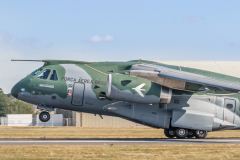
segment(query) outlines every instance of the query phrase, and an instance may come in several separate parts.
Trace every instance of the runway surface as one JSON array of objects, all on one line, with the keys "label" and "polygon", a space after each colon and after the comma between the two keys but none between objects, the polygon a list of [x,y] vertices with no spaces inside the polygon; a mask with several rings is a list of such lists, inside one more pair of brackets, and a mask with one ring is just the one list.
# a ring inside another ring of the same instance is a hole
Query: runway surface
[{"label": "runway surface", "polygon": [[137,139],[131,138],[125,139],[119,138],[111,139],[107,138],[109,139],[0,139],[0,145],[172,145],[193,144],[240,144],[240,138],[219,139],[194,139],[196,138],[190,139],[144,139],[146,138],[141,139]]}]

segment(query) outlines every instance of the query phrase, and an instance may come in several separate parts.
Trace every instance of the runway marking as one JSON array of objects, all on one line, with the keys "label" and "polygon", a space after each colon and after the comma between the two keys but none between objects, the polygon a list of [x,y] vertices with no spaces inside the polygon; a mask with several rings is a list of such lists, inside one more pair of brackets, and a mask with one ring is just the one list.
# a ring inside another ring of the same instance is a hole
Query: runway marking
[{"label": "runway marking", "polygon": [[167,139],[165,140],[158,140],[140,141],[124,141],[118,140],[120,141],[113,140],[115,141],[111,140],[101,141],[103,140],[97,141],[80,140],[76,141],[77,140],[73,141],[70,140],[66,141],[62,141],[56,140],[58,141],[50,140],[46,140],[26,141],[28,140],[24,141],[0,141],[0,143],[150,143],[171,142],[240,142],[240,140],[220,140],[202,139]]},{"label": "runway marking", "polygon": [[[185,140],[185,141],[191,141],[192,142],[195,141],[195,142],[240,142],[240,140],[211,140],[211,139],[198,139],[198,140],[192,140],[190,139],[190,140]],[[176,139],[177,141],[182,141],[182,140],[179,139]],[[183,141],[184,141],[184,140]]]},{"label": "runway marking", "polygon": [[160,142],[166,142],[164,141],[50,141],[44,140],[42,141],[0,141],[0,143],[15,143],[17,142],[24,143],[28,142],[26,143],[34,143],[32,142],[40,143],[38,142],[43,143],[41,142],[46,143],[77,143],[81,142],[90,143],[98,143],[96,142],[102,143],[111,142],[118,143],[116,142],[127,143],[134,143],[132,142],[140,143],[147,142],[145,143],[152,142],[157,142],[155,143]]}]

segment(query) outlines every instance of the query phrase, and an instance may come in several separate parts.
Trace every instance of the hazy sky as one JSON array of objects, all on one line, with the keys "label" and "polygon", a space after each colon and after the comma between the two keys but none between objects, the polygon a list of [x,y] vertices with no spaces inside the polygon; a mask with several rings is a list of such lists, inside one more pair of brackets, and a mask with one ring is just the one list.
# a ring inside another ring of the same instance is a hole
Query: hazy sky
[{"label": "hazy sky", "polygon": [[0,1],[0,52],[1,56],[0,63],[0,71],[1,75],[0,79],[1,87],[6,93],[10,92],[11,87],[18,81],[32,71],[42,65],[42,63],[22,62],[11,62],[10,59],[58,59],[81,60],[129,60],[136,59],[159,60],[205,60],[209,61],[224,60],[240,60],[240,0],[225,1],[215,0],[208,1],[200,0],[177,1],[145,0],[84,0],[79,1],[70,0],[66,1],[56,0],[49,1],[45,0],[8,0],[6,1]]}]

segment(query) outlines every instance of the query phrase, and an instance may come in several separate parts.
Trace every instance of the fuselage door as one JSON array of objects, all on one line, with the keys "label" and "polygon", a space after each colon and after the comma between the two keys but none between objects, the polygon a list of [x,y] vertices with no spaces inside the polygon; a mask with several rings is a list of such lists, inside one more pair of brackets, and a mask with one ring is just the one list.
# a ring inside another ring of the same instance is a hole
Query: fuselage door
[{"label": "fuselage door", "polygon": [[231,122],[229,123],[234,123],[234,118],[236,105],[236,101],[232,99],[225,99],[224,104],[224,121]]},{"label": "fuselage door", "polygon": [[72,100],[72,105],[79,106],[83,105],[84,92],[85,88],[85,84],[83,83],[74,83],[73,89]]}]

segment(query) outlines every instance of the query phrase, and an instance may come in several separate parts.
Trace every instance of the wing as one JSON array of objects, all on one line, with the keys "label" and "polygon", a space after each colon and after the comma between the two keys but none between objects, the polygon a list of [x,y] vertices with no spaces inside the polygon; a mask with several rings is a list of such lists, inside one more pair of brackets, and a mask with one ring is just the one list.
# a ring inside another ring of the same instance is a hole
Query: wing
[{"label": "wing", "polygon": [[[189,86],[199,86],[195,88],[199,88],[202,86],[206,87],[211,90],[219,91],[239,92],[240,90],[240,83],[226,80],[225,79],[215,78],[200,74],[183,71],[181,71],[181,67],[176,66],[172,66],[173,69],[167,67],[161,66],[154,64],[148,64],[144,63],[142,64],[138,64],[133,66],[130,70],[130,75],[131,75],[148,79],[165,86],[172,88],[184,90],[188,90]],[[239,81],[240,82],[240,78]]]},{"label": "wing", "polygon": [[240,91],[240,84],[228,81],[223,80],[210,77],[197,74],[182,71],[172,70],[155,70],[159,72],[159,76],[170,78],[184,81],[193,83],[200,84],[204,86],[206,86],[218,88],[221,90],[225,90]]}]

